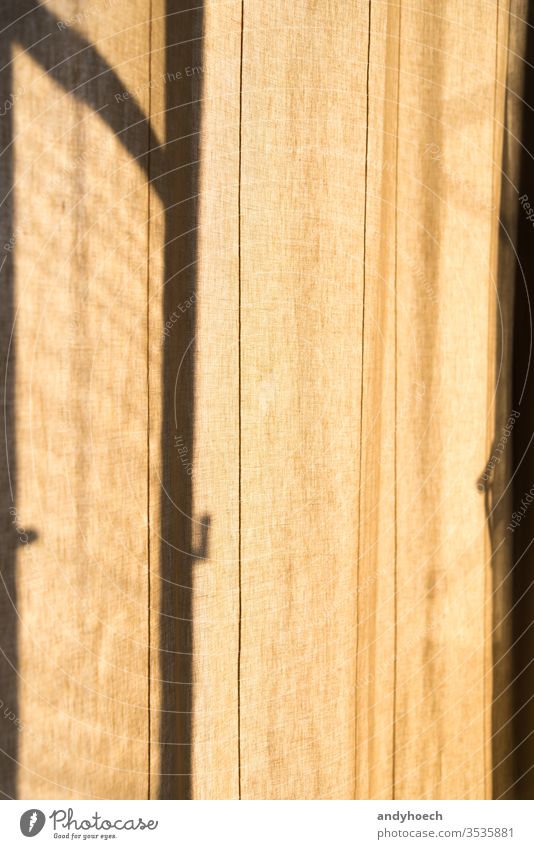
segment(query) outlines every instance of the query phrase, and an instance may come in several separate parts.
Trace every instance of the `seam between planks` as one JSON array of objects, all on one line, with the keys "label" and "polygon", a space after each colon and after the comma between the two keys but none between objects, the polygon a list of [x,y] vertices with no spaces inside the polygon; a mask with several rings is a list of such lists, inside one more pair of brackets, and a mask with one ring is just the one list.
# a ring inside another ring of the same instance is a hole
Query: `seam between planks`
[{"label": "seam between planks", "polygon": [[[362,335],[361,350],[361,372],[359,461],[358,488],[358,535],[356,573],[356,590],[358,590],[360,571],[362,526],[361,515],[362,491],[363,420],[364,416],[365,324],[366,276],[367,213],[368,167],[369,137],[369,98],[370,76],[371,32],[371,17],[372,7],[371,0],[368,1],[368,33],[366,79],[366,110],[364,192],[363,231],[362,294],[362,316],[361,331]],[[357,712],[357,701],[355,697],[354,736],[355,745],[354,764],[354,798],[357,799],[358,766],[357,753]],[[356,634],[355,657],[355,695],[357,694],[358,680],[359,633],[358,622],[358,592],[356,592]]]},{"label": "seam between planks", "polygon": [[398,10],[398,40],[396,139],[395,196],[395,250],[394,273],[394,419],[394,585],[393,589],[394,603],[394,640],[393,663],[393,695],[392,720],[392,801],[396,799],[396,720],[397,698],[397,668],[398,632],[397,628],[398,608],[397,592],[398,532],[397,526],[398,516],[397,504],[398,490],[398,424],[397,420],[398,406],[398,378],[397,374],[398,342],[398,193],[399,157],[400,96],[401,35],[402,8],[400,4]]},{"label": "seam between planks", "polygon": [[151,799],[151,700],[152,696],[151,689],[151,538],[150,529],[151,511],[150,488],[150,429],[151,425],[150,414],[150,255],[151,205],[151,130],[152,108],[151,86],[152,78],[152,0],[149,0],[148,55],[148,76],[149,82],[147,128],[147,255],[146,278],[146,370],[147,392],[147,539],[147,689],[147,760],[148,767],[147,776],[147,800]]},{"label": "seam between planks", "polygon": [[239,78],[239,123],[238,158],[238,450],[239,454],[238,487],[238,642],[237,665],[237,747],[238,769],[238,799],[242,799],[241,774],[241,661],[242,639],[242,427],[241,410],[242,394],[241,371],[242,358],[241,345],[241,284],[242,276],[241,253],[241,196],[242,174],[242,130],[243,74],[244,11],[244,0],[241,1],[240,67]]}]

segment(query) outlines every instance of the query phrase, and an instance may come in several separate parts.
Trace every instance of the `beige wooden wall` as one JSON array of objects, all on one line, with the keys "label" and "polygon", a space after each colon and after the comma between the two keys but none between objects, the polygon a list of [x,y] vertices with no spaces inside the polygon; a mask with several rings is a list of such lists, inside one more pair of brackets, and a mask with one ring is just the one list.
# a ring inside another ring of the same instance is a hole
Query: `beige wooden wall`
[{"label": "beige wooden wall", "polygon": [[2,242],[16,241],[6,255],[2,351],[7,368],[7,464],[2,470],[5,551],[2,632],[4,694],[19,722],[3,719],[2,791],[23,798],[484,798],[492,795],[492,581],[484,495],[476,485],[488,462],[494,431],[497,238],[509,18],[507,3],[494,0],[356,0],[211,0],[194,8],[179,0],[58,0],[22,3],[16,15],[6,0],[4,91],[13,94],[12,110],[1,120]]}]

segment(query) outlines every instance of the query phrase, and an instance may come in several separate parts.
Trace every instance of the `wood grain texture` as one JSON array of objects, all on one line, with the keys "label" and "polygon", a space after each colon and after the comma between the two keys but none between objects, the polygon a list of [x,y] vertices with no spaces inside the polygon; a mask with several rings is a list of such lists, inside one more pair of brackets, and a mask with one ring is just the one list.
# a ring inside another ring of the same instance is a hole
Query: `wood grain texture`
[{"label": "wood grain texture", "polygon": [[[510,711],[508,541],[496,550],[507,513],[505,460],[484,493],[479,485],[508,416],[510,345],[495,332],[500,316],[509,327],[512,305],[503,283],[513,262],[498,240],[502,153],[513,181],[517,151],[502,127],[517,125],[505,96],[506,79],[519,90],[519,69],[507,53],[510,13],[507,2],[345,0],[213,0],[195,5],[181,0],[115,0],[91,7],[72,0],[24,1],[22,24],[4,1],[11,63],[0,79],[5,93],[17,92],[8,118],[2,117],[2,284],[6,292],[1,335],[7,450],[0,464],[2,498],[1,677],[4,699],[19,722],[1,718],[1,792],[26,798],[340,799],[485,798],[492,795],[492,768],[512,745],[506,729],[492,746],[492,699],[495,691],[504,728]],[[522,24],[516,19],[512,42],[520,53]],[[500,770],[497,785],[505,793],[511,772]]]},{"label": "wood grain texture", "polygon": [[[30,10],[21,36],[13,42],[12,65],[15,90],[23,91],[14,106],[15,218],[18,235],[14,267],[15,312],[13,348],[15,354],[16,510],[22,524],[34,527],[36,541],[19,549],[16,566],[19,713],[22,726],[19,739],[16,791],[23,798],[145,797],[147,785],[147,654],[146,326],[147,183],[138,154],[146,150],[146,126],[139,126],[134,138],[126,128],[135,117],[129,104],[115,99],[124,90],[134,91],[141,108],[147,103],[149,24],[144,3],[131,4],[126,22],[121,8],[111,7],[97,15],[70,1]],[[76,26],[57,24],[80,14]],[[68,58],[80,50],[82,59]]]},{"label": "wood grain texture", "polygon": [[359,464],[366,127],[367,6],[341,3],[296,4],[246,2],[244,10],[241,212],[241,650],[240,678],[241,798],[351,798],[354,793],[357,533]]},{"label": "wood grain texture", "polygon": [[[238,635],[239,401],[238,266],[239,103],[241,12],[240,2],[209,4],[201,14],[186,3],[174,4],[175,19],[167,17],[167,55],[153,53],[153,75],[170,75],[153,106],[153,120],[163,122],[167,145],[163,166],[167,213],[166,234],[162,238],[163,216],[154,216],[152,245],[166,245],[161,268],[156,255],[151,275],[151,433],[152,589],[151,593],[152,647],[152,793],[155,797],[238,798],[238,728],[237,689]],[[201,69],[189,76],[187,68]],[[166,333],[162,341],[162,314]],[[180,681],[169,689],[168,680]],[[179,774],[174,781],[168,771]]]},{"label": "wood grain texture", "polygon": [[239,145],[241,2],[228,2],[222,5],[213,4],[206,6],[203,42],[203,74],[201,136],[200,221],[198,249],[197,376],[195,387],[197,409],[196,424],[193,514],[209,522],[207,550],[195,569],[193,605],[193,641],[196,656],[193,672],[193,706],[192,797],[200,799],[239,798],[238,679],[239,623],[239,183]]},{"label": "wood grain texture", "polygon": [[483,481],[487,491],[493,578],[492,585],[492,659],[493,663],[492,712],[492,790],[494,798],[518,798],[514,772],[515,746],[513,731],[514,700],[513,639],[513,582],[516,565],[514,561],[512,540],[509,530],[509,520],[513,510],[512,439],[520,410],[515,410],[512,389],[512,349],[515,330],[513,326],[514,294],[511,286],[515,274],[518,212],[516,200],[519,194],[519,169],[521,158],[521,109],[524,74],[522,57],[526,55],[526,21],[528,10],[526,0],[513,0],[499,7],[498,34],[499,57],[498,80],[505,82],[496,89],[497,115],[503,114],[503,132],[497,122],[495,126],[496,161],[502,160],[502,171],[495,170],[495,179],[500,181],[500,227],[493,245],[497,273],[493,323],[495,330],[495,370],[492,401],[495,409],[493,437],[490,453],[497,447],[499,460],[489,481]]},{"label": "wood grain texture", "polygon": [[[489,459],[494,413],[488,402],[495,371],[492,343],[496,268],[492,243],[496,237],[499,202],[495,140],[496,121],[502,133],[503,109],[496,90],[504,80],[498,78],[497,4],[446,2],[438,12],[434,3],[401,8],[397,199],[397,441],[397,548],[394,794],[399,798],[482,798],[491,793],[490,777],[491,629],[488,617],[491,574],[484,498],[476,484]],[[429,285],[423,288],[414,272],[413,262]]]},{"label": "wood grain texture", "polygon": [[395,454],[396,385],[395,338],[395,230],[398,64],[399,42],[399,10],[397,6],[379,7],[371,5],[368,92],[368,134],[365,181],[366,187],[364,264],[365,284],[363,318],[363,365],[360,461],[361,466],[358,567],[355,595],[358,617],[357,643],[355,787],[355,798],[389,798],[392,794],[394,731],[393,720],[395,685],[395,529],[396,505]]}]

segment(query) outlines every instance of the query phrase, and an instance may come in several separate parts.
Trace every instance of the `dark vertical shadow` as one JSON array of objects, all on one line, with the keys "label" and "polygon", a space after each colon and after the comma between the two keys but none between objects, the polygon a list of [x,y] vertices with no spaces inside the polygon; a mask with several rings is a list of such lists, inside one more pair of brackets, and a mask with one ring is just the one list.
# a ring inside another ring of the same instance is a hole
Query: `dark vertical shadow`
[{"label": "dark vertical shadow", "polygon": [[[0,72],[0,198],[0,287],[0,344],[2,419],[2,450],[0,456],[0,571],[1,575],[0,592],[0,792],[3,797],[16,798],[19,715],[17,674],[18,666],[17,635],[17,604],[15,574],[18,542],[16,504],[16,463],[14,418],[15,390],[15,349],[10,343],[14,319],[14,272],[13,253],[16,241],[13,199],[13,159],[11,143],[13,136],[13,111],[5,108],[13,94],[11,70],[9,66]],[[11,57],[11,49],[5,38],[0,39],[0,55],[5,65]]]},{"label": "dark vertical shadow", "polygon": [[[188,76],[187,69],[200,69],[202,65],[202,43],[203,9],[199,3],[193,10],[185,0],[166,0],[166,145],[159,193],[165,200],[165,281],[162,324],[174,314],[179,316],[164,340],[161,451],[163,484],[161,526],[161,608],[160,629],[161,719],[160,723],[161,775],[158,796],[162,799],[191,799],[192,681],[192,581],[195,558],[193,541],[198,534],[205,541],[209,523],[205,516],[199,520],[200,534],[194,529],[192,491],[194,439],[194,407],[197,231],[198,221],[200,105],[202,72],[197,70]],[[175,80],[178,71],[186,78]],[[206,556],[201,550],[196,556]]]},{"label": "dark vertical shadow", "polygon": [[[484,475],[491,479],[488,483],[481,477],[478,487],[483,488],[491,549],[491,583],[492,631],[491,640],[492,662],[491,747],[492,779],[492,798],[511,798],[513,779],[512,732],[513,694],[511,686],[512,604],[512,539],[506,527],[510,517],[512,496],[511,475],[511,438],[518,420],[511,406],[510,368],[511,356],[511,334],[513,303],[513,263],[510,262],[508,239],[501,230],[500,239],[503,249],[499,259],[499,270],[497,280],[497,310],[495,331],[496,345],[495,373],[497,377],[494,399],[494,433],[496,437],[490,450]],[[493,457],[500,461],[493,467]]]},{"label": "dark vertical shadow", "polygon": [[512,507],[512,440],[518,417],[517,410],[513,408],[511,383],[512,359],[515,258],[513,240],[515,231],[516,175],[515,150],[511,149],[513,138],[506,130],[504,135],[496,287],[496,307],[494,328],[496,383],[492,400],[494,441],[489,451],[486,465],[478,484],[484,495],[491,550],[491,588],[492,627],[491,644],[492,657],[491,752],[493,798],[513,798],[513,693],[511,683],[513,564],[512,537],[508,528]]},{"label": "dark vertical shadow", "polygon": [[[534,793],[534,505],[530,505],[513,533],[513,643],[513,696],[514,798],[533,799]],[[513,469],[515,473],[512,511],[523,512],[522,501],[534,485],[534,352],[533,348],[534,292],[534,223],[529,220],[518,198],[518,218],[517,245],[519,261],[516,275],[513,356],[513,407],[521,413],[513,432]],[[521,160],[519,190],[520,198],[526,194],[530,206],[534,209],[534,66],[534,4],[528,3],[528,25],[524,70],[524,104],[522,108],[522,142],[524,146]]]},{"label": "dark vertical shadow", "polygon": [[496,799],[514,799],[517,793],[514,712],[516,706],[513,663],[514,621],[514,536],[510,525],[515,489],[514,473],[517,460],[513,454],[514,437],[525,426],[519,420],[525,413],[521,398],[514,389],[512,376],[517,370],[514,330],[514,318],[517,260],[518,186],[520,182],[520,132],[524,72],[520,56],[524,53],[525,24],[513,15],[509,22],[509,49],[506,78],[501,176],[496,287],[496,305],[494,330],[496,383],[493,388],[494,440],[478,487],[484,489],[491,544],[492,598],[492,796]]}]

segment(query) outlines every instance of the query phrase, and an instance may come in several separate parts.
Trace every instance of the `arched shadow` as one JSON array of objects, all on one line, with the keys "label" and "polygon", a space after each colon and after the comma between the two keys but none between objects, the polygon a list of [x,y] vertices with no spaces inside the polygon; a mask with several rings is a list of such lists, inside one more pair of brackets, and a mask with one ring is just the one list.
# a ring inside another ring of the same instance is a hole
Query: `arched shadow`
[{"label": "arched shadow", "polygon": [[[191,798],[191,744],[192,670],[191,592],[193,563],[204,551],[193,554],[192,511],[192,480],[174,460],[172,447],[177,431],[193,453],[196,273],[195,275],[200,111],[200,80],[186,90],[166,83],[165,143],[161,146],[149,121],[132,94],[117,100],[113,94],[126,91],[123,82],[94,47],[70,26],[66,27],[44,6],[34,0],[0,0],[2,28],[0,35],[0,105],[9,100],[13,91],[11,65],[12,44],[17,43],[71,96],[90,107],[105,122],[151,182],[165,209],[165,248],[163,324],[179,303],[193,297],[186,319],[172,328],[164,346],[161,446],[163,497],[159,532],[161,572],[150,580],[161,580],[159,707],[154,713],[160,728],[153,736],[161,749],[159,785],[148,792],[161,798]],[[21,535],[16,513],[16,449],[15,438],[16,366],[11,338],[14,319],[15,266],[13,261],[16,220],[13,197],[13,112],[9,109],[0,121],[1,228],[0,251],[1,284],[0,353],[5,443],[0,462],[0,686],[0,793],[7,798],[17,798],[18,734],[19,730],[16,571]],[[177,69],[201,64],[202,3],[193,8],[182,0],[166,0],[166,66],[171,75]],[[206,550],[209,517],[200,518]]]}]

